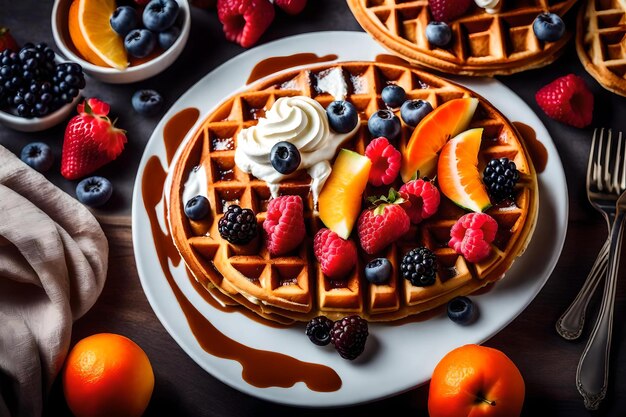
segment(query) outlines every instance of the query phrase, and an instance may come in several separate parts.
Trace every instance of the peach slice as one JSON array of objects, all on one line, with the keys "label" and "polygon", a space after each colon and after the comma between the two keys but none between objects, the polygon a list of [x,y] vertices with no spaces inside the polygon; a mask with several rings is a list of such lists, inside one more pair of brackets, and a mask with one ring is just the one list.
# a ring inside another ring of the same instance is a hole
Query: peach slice
[{"label": "peach slice", "polygon": [[462,98],[451,100],[436,108],[423,119],[414,130],[403,154],[401,170],[402,180],[406,183],[419,171],[420,176],[433,176],[437,169],[437,158],[439,152],[447,141],[461,132],[467,129],[477,107],[479,99],[473,98]]}]

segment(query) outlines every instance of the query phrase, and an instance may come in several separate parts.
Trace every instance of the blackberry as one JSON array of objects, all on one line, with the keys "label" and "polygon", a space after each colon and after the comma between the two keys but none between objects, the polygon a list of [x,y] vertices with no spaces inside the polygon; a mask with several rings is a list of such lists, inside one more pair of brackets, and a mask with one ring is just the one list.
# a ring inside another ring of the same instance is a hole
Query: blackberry
[{"label": "blackberry", "polygon": [[52,85],[46,81],[31,80],[28,85],[19,89],[13,98],[13,104],[19,116],[28,118],[35,117],[41,117],[49,114],[53,107]]},{"label": "blackberry", "polygon": [[420,247],[410,250],[403,258],[400,268],[403,277],[411,282],[415,286],[429,286],[434,284],[436,275],[437,263],[435,255],[430,249],[424,247]]},{"label": "blackberry", "polygon": [[18,54],[7,49],[0,54],[0,105],[4,106],[8,105],[12,94],[16,92],[22,85],[23,80],[21,62]]},{"label": "blackberry", "polygon": [[255,215],[253,211],[249,209],[243,209],[237,205],[230,205],[218,223],[218,229],[221,236],[229,242],[233,244],[247,244],[257,235],[257,223]]},{"label": "blackberry", "polygon": [[364,350],[368,334],[368,322],[357,315],[352,315],[335,322],[331,334],[331,341],[342,358],[352,360],[358,357]]},{"label": "blackberry", "polygon": [[483,174],[483,181],[491,198],[497,202],[513,196],[514,187],[519,179],[519,172],[516,167],[515,163],[507,158],[503,157],[498,159],[492,159],[485,168]]},{"label": "blackberry", "polygon": [[85,80],[81,65],[74,63],[63,63],[57,65],[52,80],[54,87],[54,95],[60,105],[70,103],[78,94],[80,90],[85,87]]},{"label": "blackberry", "polygon": [[305,329],[305,333],[313,343],[320,346],[324,346],[329,344],[331,340],[331,331],[335,322],[325,316],[319,316],[310,320],[307,324]]}]

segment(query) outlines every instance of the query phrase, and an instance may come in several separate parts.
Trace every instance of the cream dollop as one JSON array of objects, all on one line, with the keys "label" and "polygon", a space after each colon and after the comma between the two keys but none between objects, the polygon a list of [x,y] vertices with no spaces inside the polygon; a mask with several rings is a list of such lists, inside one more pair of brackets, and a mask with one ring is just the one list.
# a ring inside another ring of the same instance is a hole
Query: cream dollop
[{"label": "cream dollop", "polygon": [[315,203],[324,184],[332,169],[330,163],[340,145],[358,130],[359,123],[348,133],[340,134],[331,130],[325,110],[316,100],[305,96],[280,97],[267,112],[264,118],[259,119],[257,125],[241,130],[237,137],[237,147],[235,153],[235,163],[241,170],[267,182],[273,197],[278,195],[279,183],[290,176],[279,173],[270,163],[270,151],[277,142],[286,141],[292,143],[300,151],[301,161],[297,171],[305,168],[312,179],[311,189]]},{"label": "cream dollop", "polygon": [[476,5],[482,8],[484,8],[487,13],[493,14],[498,12],[501,8],[504,0],[475,0]]}]

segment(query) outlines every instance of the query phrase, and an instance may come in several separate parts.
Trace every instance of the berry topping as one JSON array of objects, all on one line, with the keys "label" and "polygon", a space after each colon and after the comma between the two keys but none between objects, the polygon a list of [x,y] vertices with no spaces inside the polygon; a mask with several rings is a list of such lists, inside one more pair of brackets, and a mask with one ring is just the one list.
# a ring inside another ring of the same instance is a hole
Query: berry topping
[{"label": "berry topping", "polygon": [[116,128],[107,116],[109,112],[109,104],[94,98],[89,98],[77,106],[78,114],[69,121],[65,131],[61,163],[61,174],[67,179],[77,179],[85,176],[117,158],[121,153],[127,140],[124,130]]},{"label": "berry topping", "polygon": [[582,128],[588,126],[592,120],[594,104],[594,99],[593,95],[582,78],[572,74],[570,74],[559,78],[542,88],[537,92],[535,97],[538,104],[547,115],[552,118],[575,127]]},{"label": "berry topping", "polygon": [[123,37],[127,35],[131,30],[139,28],[140,24],[139,19],[135,10],[135,9],[129,6],[119,6],[113,13],[110,18],[110,24],[112,29],[118,34]]},{"label": "berry topping", "polygon": [[452,33],[451,29],[447,23],[443,22],[437,21],[429,22],[426,28],[425,33],[429,43],[433,46],[443,48],[447,46],[451,42],[452,38]]},{"label": "berry topping", "polygon": [[201,220],[207,216],[209,212],[210,206],[209,200],[205,197],[201,195],[198,195],[188,200],[184,207],[184,211],[186,216],[191,220]]},{"label": "berry topping", "polygon": [[296,146],[289,142],[285,141],[277,142],[271,149],[270,154],[270,161],[274,169],[280,173],[286,175],[290,174],[297,170],[301,162],[301,156],[299,151]]},{"label": "berry topping", "polygon": [[356,315],[352,315],[335,322],[331,334],[331,341],[343,359],[353,360],[360,356],[364,350],[368,335],[368,325],[367,321]]},{"label": "berry topping", "polygon": [[402,276],[406,279],[411,282],[412,285],[421,287],[433,285],[435,283],[437,267],[436,255],[429,249],[425,247],[420,247],[411,250],[403,257],[400,268]]},{"label": "berry topping", "polygon": [[324,346],[329,344],[331,340],[331,333],[334,323],[333,321],[325,316],[317,316],[308,322],[305,329],[305,333],[313,343],[319,346]]},{"label": "berry topping", "polygon": [[176,0],[152,0],[145,7],[142,15],[143,25],[149,30],[155,32],[161,32],[171,27],[175,22],[178,15],[180,6]]},{"label": "berry topping", "polygon": [[391,276],[392,272],[392,266],[390,262],[387,258],[375,258],[366,264],[365,269],[365,276],[368,281],[373,284],[383,284],[387,282]]},{"label": "berry topping", "polygon": [[79,64],[73,63],[61,63],[56,66],[52,81],[53,92],[55,98],[52,102],[57,101],[59,106],[65,104],[72,102],[75,97],[79,94],[79,91],[85,87],[85,80],[82,68]]},{"label": "berry topping", "polygon": [[77,200],[84,204],[91,207],[98,207],[104,205],[111,197],[113,190],[111,182],[105,178],[98,176],[94,176],[82,180],[77,184],[76,191]]},{"label": "berry topping", "polygon": [[157,91],[153,90],[139,90],[132,95],[131,102],[133,107],[136,112],[143,115],[149,116],[156,115],[161,109],[163,105],[163,98]]},{"label": "berry topping", "polygon": [[180,34],[181,30],[177,26],[173,26],[165,31],[158,33],[158,43],[160,47],[164,50],[169,49],[175,42],[178,38]]},{"label": "berry topping", "polygon": [[345,101],[334,101],[329,104],[326,110],[330,127],[336,132],[341,133],[347,133],[353,130],[356,126],[359,120],[357,110],[352,103]]},{"label": "berry topping", "polygon": [[272,199],[269,203],[267,209],[267,216],[263,223],[263,229],[265,230],[267,238],[267,246],[270,253],[274,255],[283,255],[294,249],[301,243],[304,238],[306,233],[304,221],[302,197],[295,195],[286,195]]},{"label": "berry topping", "polygon": [[275,15],[275,11],[274,7],[269,0],[218,0],[217,5],[218,16],[220,21],[223,25],[223,30],[228,40],[240,44],[242,47],[247,48],[255,44],[273,21]]},{"label": "berry topping", "polygon": [[565,32],[565,24],[559,15],[552,13],[542,13],[537,16],[533,23],[533,31],[538,40],[545,42],[554,42],[562,38]]},{"label": "berry topping", "polygon": [[369,183],[374,186],[389,185],[395,180],[400,170],[401,162],[401,154],[394,146],[390,144],[386,138],[380,137],[371,141],[366,148],[365,154],[372,162],[369,174]]},{"label": "berry topping", "polygon": [[456,252],[464,257],[469,262],[478,262],[486,258],[489,254],[491,250],[490,244],[495,238],[498,227],[497,223],[490,215],[483,213],[468,213],[457,220],[451,229],[450,236],[449,247],[453,248]]},{"label": "berry topping", "polygon": [[473,302],[468,297],[462,296],[458,296],[448,302],[447,307],[447,314],[450,319],[454,322],[462,325],[466,325],[471,323],[475,320],[476,316],[476,310]]},{"label": "berry topping", "polygon": [[9,29],[4,27],[0,27],[0,52],[7,50],[17,52],[19,48],[14,38],[10,33]]},{"label": "berry topping", "polygon": [[387,197],[383,196],[379,198],[374,197],[369,199],[375,206],[363,211],[358,220],[358,234],[362,248],[369,254],[377,253],[402,236],[409,230],[410,224],[410,220],[406,212],[399,204],[403,203],[404,199],[392,188]]},{"label": "berry topping", "polygon": [[401,131],[401,123],[398,117],[390,110],[385,109],[374,112],[368,121],[368,128],[370,133],[373,138],[384,137],[391,141],[395,141],[399,138]]},{"label": "berry topping", "polygon": [[280,8],[284,11],[289,14],[294,15],[301,13],[307,4],[307,0],[274,0],[274,4]]},{"label": "berry topping", "polygon": [[138,58],[143,58],[149,55],[154,49],[156,45],[156,38],[153,32],[147,29],[141,28],[143,29],[134,29],[127,34],[124,40],[124,45],[128,53],[132,56]]},{"label": "berry topping", "polygon": [[237,205],[229,205],[227,210],[219,221],[218,224],[218,229],[221,237],[225,239],[232,244],[241,245],[249,243],[257,235],[257,221],[254,212],[250,209],[243,209]]},{"label": "berry topping", "polygon": [[399,191],[408,202],[403,207],[409,216],[411,223],[416,224],[436,213],[440,202],[440,194],[434,183],[427,178],[412,180],[402,186]]},{"label": "berry topping", "polygon": [[50,169],[54,161],[54,157],[51,149],[47,144],[40,142],[27,144],[22,150],[20,156],[21,160],[34,169],[40,172],[44,172]]},{"label": "berry topping", "polygon": [[514,187],[519,179],[519,173],[514,162],[504,157],[497,159],[492,159],[485,168],[483,174],[483,181],[491,198],[497,202],[513,196]]},{"label": "berry topping", "polygon": [[319,263],[323,273],[327,276],[334,279],[340,279],[345,277],[353,268],[356,264],[357,260],[357,254],[356,247],[353,241],[344,239],[329,229],[323,228],[316,233],[314,240],[314,253]]},{"label": "berry topping", "polygon": [[473,2],[472,0],[428,0],[429,6],[432,15],[435,20],[445,22],[449,22],[461,16],[467,12]]},{"label": "berry topping", "polygon": [[406,93],[404,89],[400,86],[394,84],[390,84],[383,88],[381,92],[381,97],[384,103],[391,108],[399,108],[406,99]]},{"label": "berry topping", "polygon": [[429,101],[423,100],[406,100],[402,105],[400,111],[402,119],[406,124],[413,127],[417,126],[422,119],[433,110],[432,106]]}]

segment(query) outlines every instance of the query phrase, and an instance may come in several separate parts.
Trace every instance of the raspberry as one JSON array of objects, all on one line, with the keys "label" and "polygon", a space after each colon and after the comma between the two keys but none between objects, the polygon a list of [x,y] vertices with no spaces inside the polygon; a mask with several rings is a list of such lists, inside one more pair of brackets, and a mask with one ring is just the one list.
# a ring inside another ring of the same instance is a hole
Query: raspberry
[{"label": "raspberry", "polygon": [[537,92],[535,97],[538,104],[548,116],[558,121],[580,128],[588,126],[592,121],[594,102],[594,97],[583,79],[573,74],[570,74],[559,78],[542,88]]},{"label": "raspberry", "polygon": [[374,207],[364,210],[359,217],[358,222],[358,234],[362,248],[369,254],[373,254],[380,251],[393,242],[405,234],[410,229],[410,220],[408,215],[400,205],[404,200],[392,187],[387,197],[373,198],[369,199],[374,205]]},{"label": "raspberry", "polygon": [[233,244],[247,244],[256,236],[257,230],[257,221],[252,209],[243,209],[237,205],[230,205],[218,223],[218,230],[221,236],[229,242]]},{"label": "raspberry", "polygon": [[440,195],[439,191],[435,186],[428,178],[409,181],[401,187],[399,191],[410,204],[402,205],[409,216],[412,223],[417,224],[436,213],[440,202]]},{"label": "raspberry", "polygon": [[274,0],[274,4],[280,8],[284,11],[289,14],[294,15],[301,13],[306,6],[307,0]]},{"label": "raspberry", "polygon": [[484,170],[483,177],[483,181],[492,199],[497,202],[510,197],[513,195],[515,185],[519,179],[519,172],[516,168],[516,164],[507,158],[503,157],[498,159],[492,159],[487,165]]},{"label": "raspberry", "polygon": [[442,22],[449,22],[461,16],[469,9],[473,2],[472,0],[429,0],[429,6],[434,20]]},{"label": "raspberry", "polygon": [[400,170],[401,162],[401,153],[382,136],[371,141],[365,150],[365,154],[372,162],[369,175],[369,183],[374,186],[389,185],[395,180]]},{"label": "raspberry", "polygon": [[267,0],[218,0],[217,7],[219,20],[223,25],[223,30],[227,39],[241,45],[242,47],[247,48],[255,44],[270,25],[274,18],[275,12],[273,5]]},{"label": "raspberry", "polygon": [[485,213],[468,213],[457,220],[451,229],[450,236],[449,247],[453,248],[456,252],[464,257],[469,262],[479,262],[488,256],[491,250],[490,244],[495,238],[498,227],[497,223],[492,217]]},{"label": "raspberry", "polygon": [[403,258],[400,268],[403,277],[411,282],[412,285],[421,287],[433,285],[435,283],[437,267],[436,256],[431,250],[425,247],[420,247],[410,250]]},{"label": "raspberry", "polygon": [[329,344],[331,339],[330,334],[334,324],[334,322],[330,319],[325,316],[319,316],[310,320],[307,324],[305,329],[305,333],[313,343],[320,346],[324,346]]},{"label": "raspberry", "polygon": [[294,249],[301,243],[304,238],[306,233],[303,214],[303,203],[301,197],[296,195],[286,195],[272,199],[269,203],[267,209],[267,216],[263,224],[263,228],[266,233],[268,250],[273,255],[282,255]]},{"label": "raspberry", "polygon": [[323,273],[328,277],[337,279],[345,277],[353,268],[356,264],[357,260],[357,254],[356,247],[353,241],[343,239],[334,232],[325,228],[321,228],[316,234],[314,238],[314,253],[321,267]]},{"label": "raspberry", "polygon": [[331,341],[342,358],[350,360],[356,359],[364,350],[368,335],[368,325],[367,321],[356,315],[352,315],[335,322],[331,334]]}]

